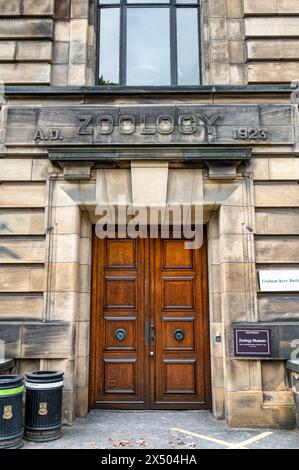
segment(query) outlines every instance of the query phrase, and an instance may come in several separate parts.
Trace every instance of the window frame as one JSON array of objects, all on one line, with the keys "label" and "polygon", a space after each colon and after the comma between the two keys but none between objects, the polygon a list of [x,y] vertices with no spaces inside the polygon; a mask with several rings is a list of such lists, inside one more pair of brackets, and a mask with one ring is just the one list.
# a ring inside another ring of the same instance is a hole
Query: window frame
[{"label": "window frame", "polygon": [[[164,2],[158,3],[151,2],[145,3],[132,2],[128,3],[127,0],[121,0],[117,3],[109,3],[109,0],[105,3],[100,3],[100,0],[96,0],[96,85],[103,87],[107,86],[116,87],[133,87],[126,84],[127,78],[127,8],[165,8],[169,9],[170,19],[169,29],[170,33],[170,85],[147,85],[133,86],[135,88],[144,88],[187,87],[194,87],[202,85],[202,61],[201,38],[201,0],[199,0],[195,3],[188,2],[184,3],[180,3],[175,0],[169,0]],[[178,85],[178,58],[177,35],[177,20],[176,9],[189,8],[197,9],[198,41],[198,75],[199,83],[191,85]],[[99,81],[100,77],[100,35],[101,13],[101,9],[110,9],[113,8],[118,8],[120,13],[119,36],[119,83],[115,85],[100,85]]]}]

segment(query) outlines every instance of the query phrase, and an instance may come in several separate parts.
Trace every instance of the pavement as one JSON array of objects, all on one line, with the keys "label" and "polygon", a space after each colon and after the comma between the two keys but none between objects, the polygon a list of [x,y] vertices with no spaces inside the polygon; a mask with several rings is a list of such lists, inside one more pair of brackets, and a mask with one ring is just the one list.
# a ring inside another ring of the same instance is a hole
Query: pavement
[{"label": "pavement", "polygon": [[254,429],[238,429],[229,427],[224,421],[216,420],[210,412],[197,411],[111,411],[91,411],[85,419],[77,419],[73,426],[63,426],[63,437],[58,440],[47,443],[35,443],[25,442],[24,449],[132,449],[140,448],[149,449],[235,449],[239,448],[256,449],[299,449],[299,429],[292,430]]}]

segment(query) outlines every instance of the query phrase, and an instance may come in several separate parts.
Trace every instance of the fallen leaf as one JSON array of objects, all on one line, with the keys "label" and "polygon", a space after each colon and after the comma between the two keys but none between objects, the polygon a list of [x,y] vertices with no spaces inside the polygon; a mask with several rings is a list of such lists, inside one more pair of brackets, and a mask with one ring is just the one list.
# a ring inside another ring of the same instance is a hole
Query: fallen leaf
[{"label": "fallen leaf", "polygon": [[196,448],[196,443],[192,442],[187,444],[189,445],[188,446],[192,448]]},{"label": "fallen leaf", "polygon": [[185,445],[186,444],[184,440],[179,440],[178,438],[177,445]]},{"label": "fallen leaf", "polygon": [[127,440],[122,440],[124,441],[115,441],[112,443],[113,447],[119,448],[128,447],[132,446],[132,442]]}]

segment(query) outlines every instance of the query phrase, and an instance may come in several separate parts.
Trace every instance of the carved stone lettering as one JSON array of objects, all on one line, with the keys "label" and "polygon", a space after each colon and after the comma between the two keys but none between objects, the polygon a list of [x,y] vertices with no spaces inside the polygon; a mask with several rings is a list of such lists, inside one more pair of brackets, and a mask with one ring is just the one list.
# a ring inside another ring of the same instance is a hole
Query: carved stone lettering
[{"label": "carved stone lettering", "polygon": [[45,141],[47,142],[51,142],[59,140],[63,140],[61,136],[61,132],[60,129],[50,129],[45,133],[42,129],[38,128],[34,136],[34,141],[37,143]]},{"label": "carved stone lettering", "polygon": [[91,124],[93,116],[91,115],[79,115],[81,114],[77,115],[78,120],[83,122],[78,131],[78,135],[92,135],[93,130],[90,128],[87,127]]},{"label": "carved stone lettering", "polygon": [[2,143],[8,147],[15,145],[41,146],[58,145],[68,146],[135,145],[212,145],[216,144],[225,145],[260,145],[264,144],[279,145],[291,145],[295,143],[294,111],[293,105],[269,105],[203,105],[151,106],[137,105],[128,107],[124,106],[56,106],[36,108],[30,108],[30,120],[25,107],[13,106],[7,107],[4,137]]},{"label": "carved stone lettering", "polygon": [[44,133],[43,133],[42,129],[40,129],[38,128],[35,133],[34,137],[34,141],[38,142],[39,141],[44,141],[45,139]]},{"label": "carved stone lettering", "polygon": [[164,116],[162,115],[157,118],[157,124],[156,122],[157,128],[157,132],[161,134],[167,134],[165,135],[172,134],[174,130],[174,120],[172,116],[168,116],[166,115]]},{"label": "carved stone lettering", "polygon": [[134,133],[136,124],[135,123],[135,118],[132,116],[128,115],[124,115],[120,118],[119,125],[119,130],[121,134],[125,135],[129,135]]},{"label": "carved stone lettering", "polygon": [[156,132],[154,127],[152,126],[148,126],[147,119],[145,115],[141,115],[140,118],[140,131],[141,135],[154,135]]},{"label": "carved stone lettering", "polygon": [[102,115],[104,116],[99,116],[97,119],[97,124],[96,129],[98,133],[103,135],[107,135],[112,133],[114,128],[113,124],[113,120],[112,116],[106,115]]},{"label": "carved stone lettering", "polygon": [[196,131],[196,121],[194,116],[192,115],[183,115],[179,117],[179,129],[182,134],[186,134],[186,135],[195,133]]}]

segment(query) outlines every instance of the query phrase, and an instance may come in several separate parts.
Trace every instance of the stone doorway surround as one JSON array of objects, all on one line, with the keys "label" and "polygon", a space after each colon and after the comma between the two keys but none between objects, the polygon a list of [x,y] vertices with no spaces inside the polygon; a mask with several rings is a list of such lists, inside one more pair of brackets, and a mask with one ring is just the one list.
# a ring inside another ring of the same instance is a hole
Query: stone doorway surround
[{"label": "stone doorway surround", "polygon": [[[226,418],[229,424],[235,426],[263,426],[271,423],[271,416],[263,406],[263,398],[260,361],[236,360],[230,356],[227,341],[231,341],[230,326],[232,322],[257,322],[255,255],[254,250],[254,216],[253,183],[251,175],[243,165],[236,171],[236,164],[225,168],[212,165],[208,168],[184,169],[172,167],[163,161],[156,161],[150,167],[156,171],[157,180],[168,202],[197,201],[202,196],[204,203],[204,222],[208,227],[208,272],[213,415],[219,419]],[[78,162],[64,167],[64,173],[51,173],[48,178],[47,218],[48,222],[47,293],[45,297],[47,320],[71,322],[73,329],[73,353],[68,359],[68,369],[66,373],[66,406],[74,417],[86,416],[88,409],[90,305],[92,226],[97,220],[95,208],[101,202],[114,204],[117,193],[126,194],[130,202],[142,178],[148,179],[149,164],[132,165],[126,168],[92,168],[92,164]],[[134,180],[134,175],[138,175],[138,179]]]}]

